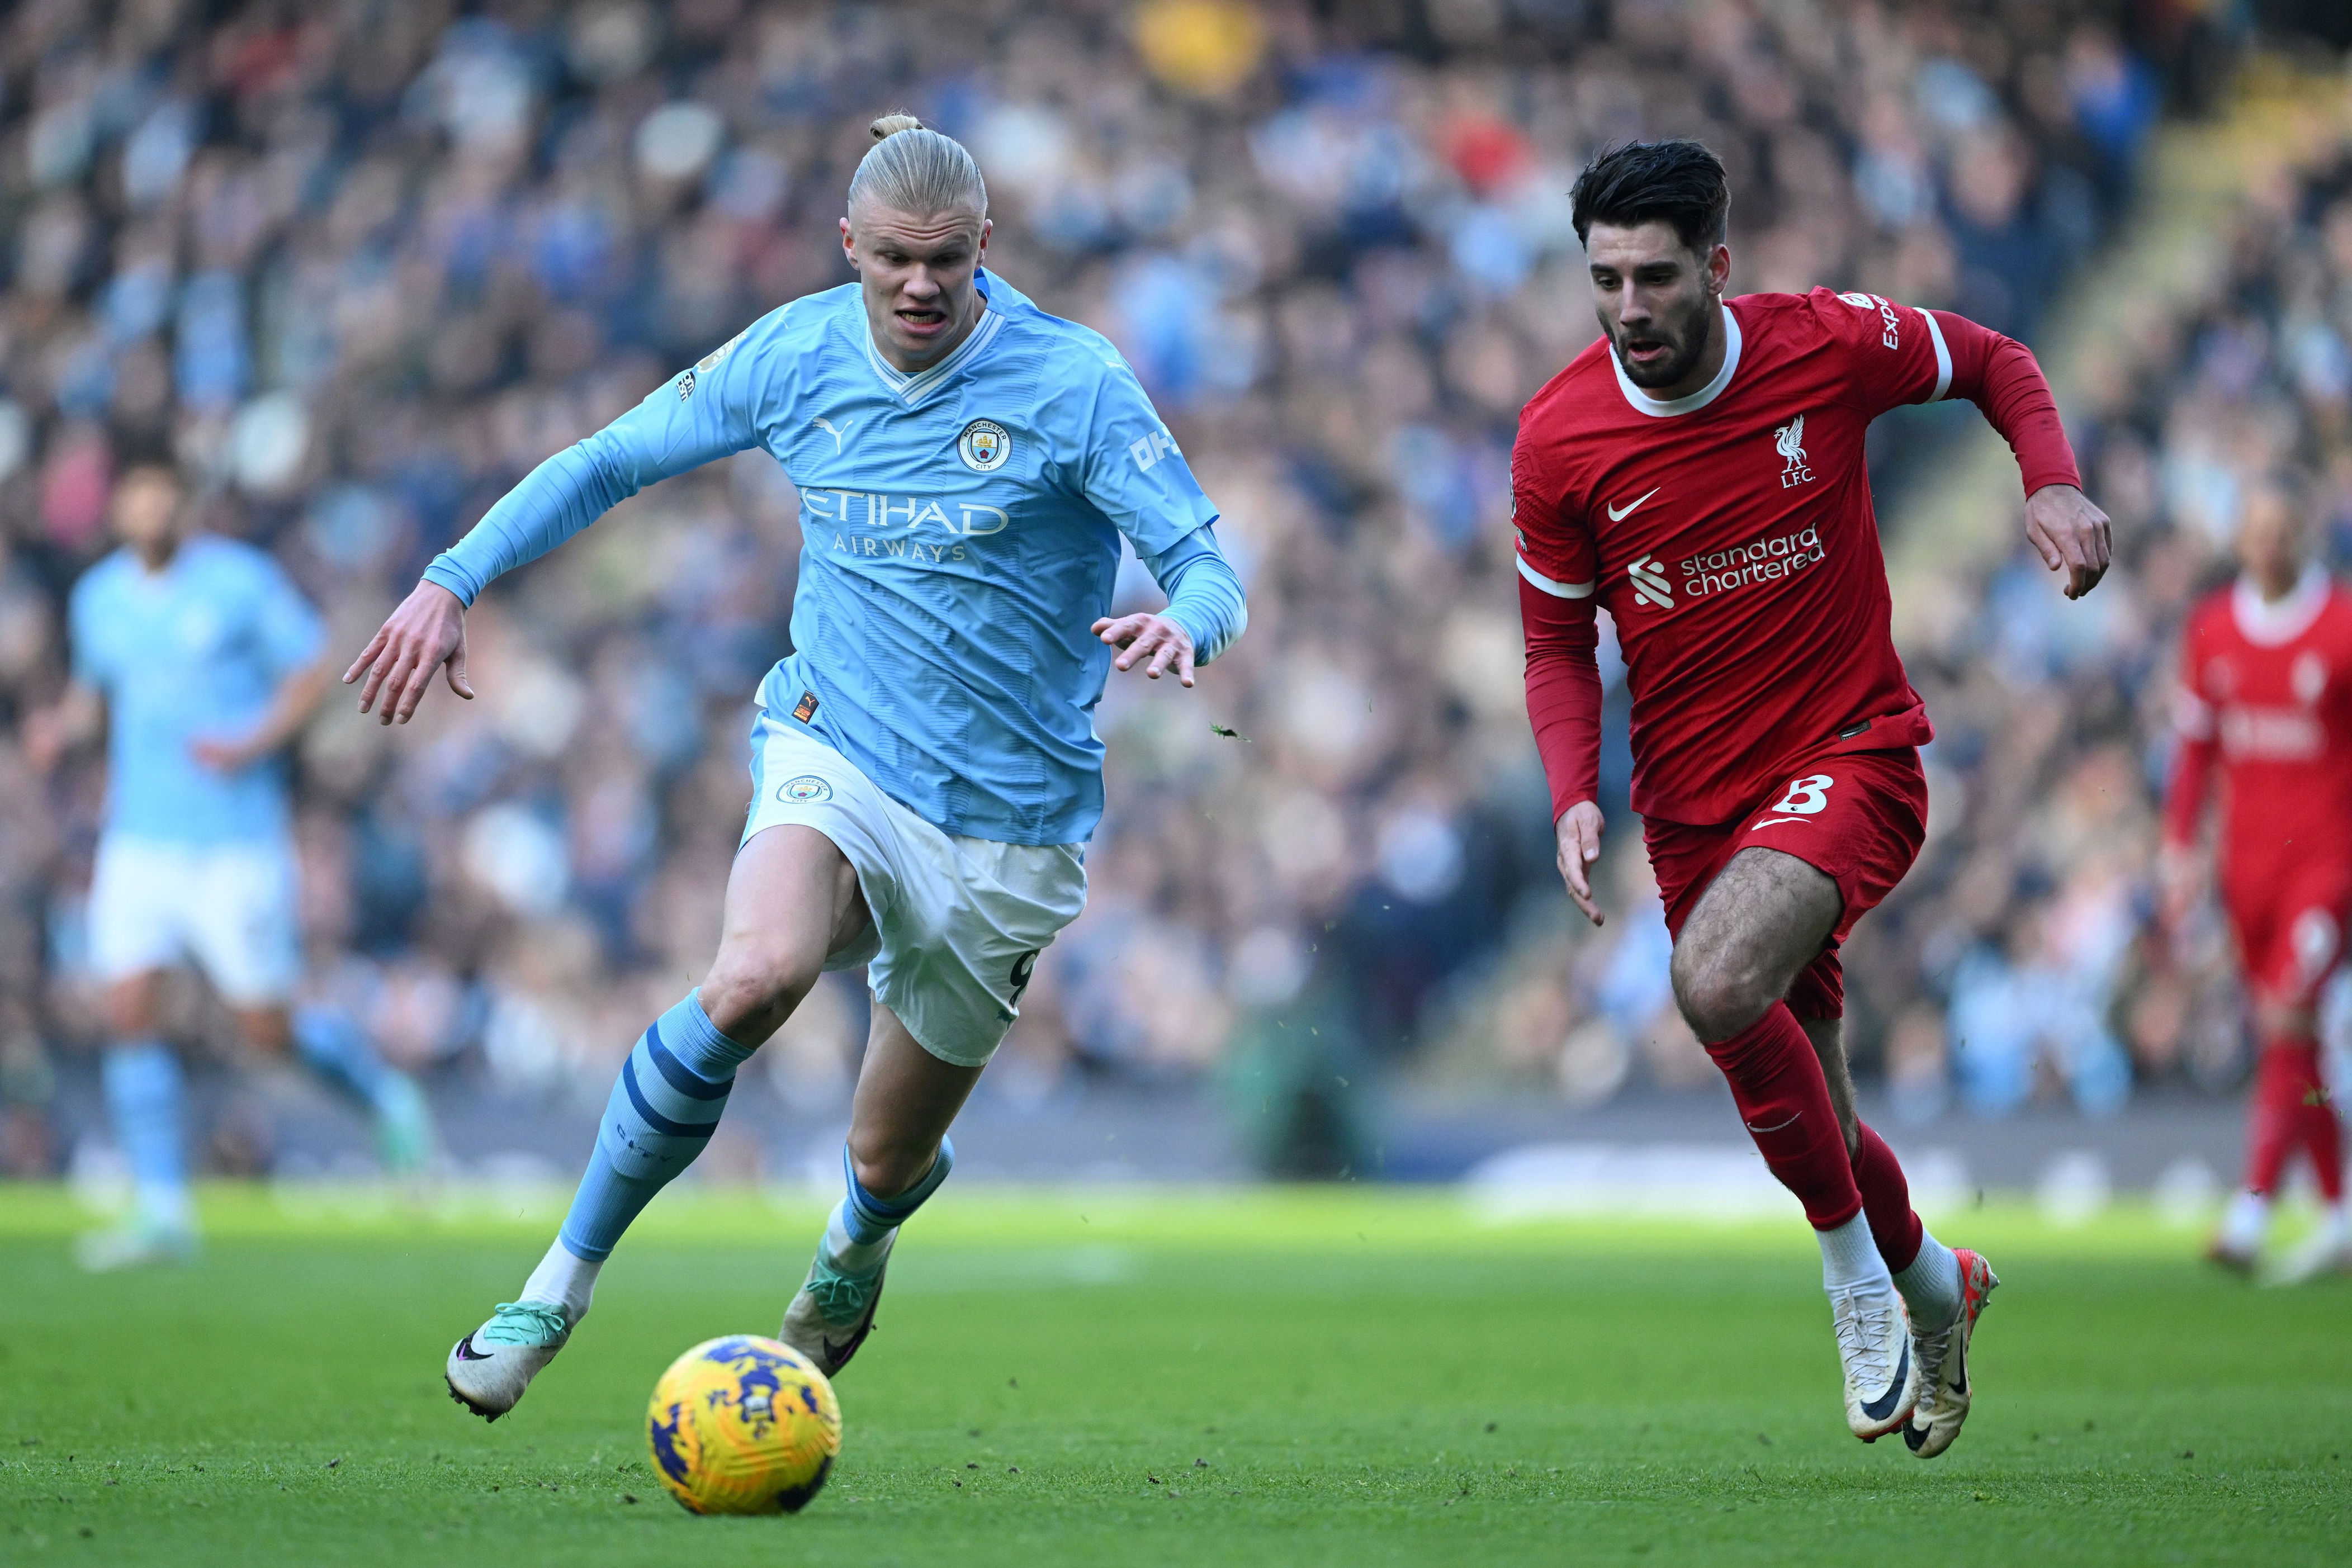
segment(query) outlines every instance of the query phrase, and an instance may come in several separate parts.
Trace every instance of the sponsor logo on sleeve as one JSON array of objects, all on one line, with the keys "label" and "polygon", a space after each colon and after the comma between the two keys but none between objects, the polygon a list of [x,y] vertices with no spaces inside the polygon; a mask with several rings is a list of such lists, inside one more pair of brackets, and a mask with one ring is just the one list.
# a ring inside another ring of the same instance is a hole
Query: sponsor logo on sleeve
[{"label": "sponsor logo on sleeve", "polygon": [[1858,292],[1847,292],[1837,295],[1842,301],[1858,309],[1877,311],[1882,322],[1882,346],[1889,350],[1896,350],[1899,346],[1899,319],[1892,304],[1882,297]]}]

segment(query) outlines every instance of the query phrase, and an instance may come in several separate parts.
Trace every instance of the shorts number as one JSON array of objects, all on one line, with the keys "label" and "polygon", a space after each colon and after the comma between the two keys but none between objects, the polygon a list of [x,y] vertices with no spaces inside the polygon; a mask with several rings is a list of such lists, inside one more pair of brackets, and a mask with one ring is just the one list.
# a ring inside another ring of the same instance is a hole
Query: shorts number
[{"label": "shorts number", "polygon": [[1010,973],[1011,1001],[1016,1008],[1033,976],[1041,949],[1025,952],[1016,959]]},{"label": "shorts number", "polygon": [[1826,809],[1826,790],[1834,784],[1833,777],[1827,775],[1811,775],[1794,779],[1790,783],[1786,796],[1769,810],[1776,812],[1807,815],[1816,814]]}]

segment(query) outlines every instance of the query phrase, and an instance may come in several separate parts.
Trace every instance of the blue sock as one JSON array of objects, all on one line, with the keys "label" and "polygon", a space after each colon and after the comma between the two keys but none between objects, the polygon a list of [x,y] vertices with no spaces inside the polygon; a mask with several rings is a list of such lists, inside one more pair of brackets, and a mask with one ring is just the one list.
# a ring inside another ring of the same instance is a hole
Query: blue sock
[{"label": "blue sock", "polygon": [[602,1262],[631,1222],[657,1192],[698,1156],[718,1125],[738,1067],[754,1050],[725,1036],[713,1025],[699,1003],[698,991],[691,992],[645,1032],[624,1063],[602,1119],[598,1140],[559,1237],[562,1246],[583,1260]]},{"label": "blue sock", "polygon": [[158,1041],[147,1040],[115,1045],[104,1051],[101,1066],[103,1092],[116,1132],[131,1167],[142,1220],[161,1228],[185,1230],[193,1226],[193,1207],[189,1191],[185,1146],[184,1077],[175,1053]]},{"label": "blue sock", "polygon": [[366,1032],[345,1011],[312,1005],[296,1009],[291,1019],[293,1040],[299,1059],[325,1082],[378,1115],[388,1113],[388,1097],[398,1092],[404,1077],[383,1061]]},{"label": "blue sock", "polygon": [[883,1244],[943,1183],[953,1167],[952,1142],[943,1135],[936,1159],[921,1179],[906,1191],[882,1199],[865,1189],[856,1177],[855,1166],[845,1145],[844,1158],[846,1195],[830,1218],[824,1246],[835,1267],[858,1275],[877,1265]]}]

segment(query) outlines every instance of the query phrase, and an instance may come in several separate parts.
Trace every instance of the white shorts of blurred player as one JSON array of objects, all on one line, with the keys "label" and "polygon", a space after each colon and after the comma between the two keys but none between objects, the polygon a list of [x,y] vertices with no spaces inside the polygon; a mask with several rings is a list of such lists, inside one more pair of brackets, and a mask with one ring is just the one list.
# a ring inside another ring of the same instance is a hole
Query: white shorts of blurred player
[{"label": "white shorts of blurred player", "polygon": [[280,840],[192,846],[109,833],[100,839],[88,911],[89,967],[105,983],[192,958],[225,1001],[239,1009],[281,1005],[290,998],[302,973],[292,846]]},{"label": "white shorts of blurred player", "polygon": [[1084,908],[1087,883],[1083,845],[1025,846],[947,834],[890,797],[841,754],[794,725],[763,712],[754,728],[752,770],[754,792],[742,841],[771,827],[799,823],[824,834],[853,865],[872,919],[866,930],[825,963],[827,971],[867,966],[870,989],[929,1053],[950,1064],[977,1067],[989,1061],[1019,1012],[1019,1002],[1040,954]]}]

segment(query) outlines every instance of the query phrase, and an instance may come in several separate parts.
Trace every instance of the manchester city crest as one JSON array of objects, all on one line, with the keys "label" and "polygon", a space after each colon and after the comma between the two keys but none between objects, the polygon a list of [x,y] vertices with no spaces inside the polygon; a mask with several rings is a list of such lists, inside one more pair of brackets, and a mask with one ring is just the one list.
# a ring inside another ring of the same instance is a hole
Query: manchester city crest
[{"label": "manchester city crest", "polygon": [[1011,434],[1004,427],[991,419],[974,419],[962,430],[958,441],[958,453],[968,467],[979,472],[992,472],[1003,466],[1010,456],[1012,445]]},{"label": "manchester city crest", "polygon": [[788,780],[779,787],[778,796],[781,800],[793,803],[803,803],[830,800],[833,793],[829,784],[819,776],[803,775]]}]

